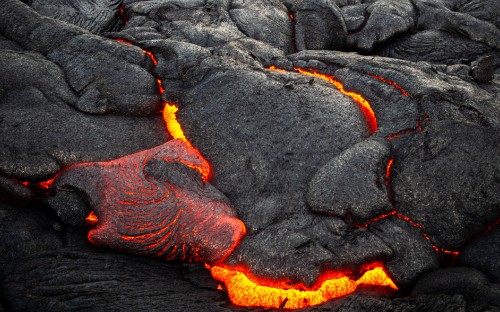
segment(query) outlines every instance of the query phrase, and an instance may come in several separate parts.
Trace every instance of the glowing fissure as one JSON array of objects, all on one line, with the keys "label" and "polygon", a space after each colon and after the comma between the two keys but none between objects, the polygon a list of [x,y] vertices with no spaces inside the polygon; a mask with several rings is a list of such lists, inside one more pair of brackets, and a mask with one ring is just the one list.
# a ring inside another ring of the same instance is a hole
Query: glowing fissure
[{"label": "glowing fissure", "polygon": [[[355,92],[345,90],[343,84],[338,80],[336,80],[334,76],[320,73],[315,69],[311,68],[308,70],[301,68],[294,68],[295,71],[304,75],[318,78],[323,80],[333,85],[340,92],[354,100],[359,106],[361,111],[365,117],[369,127],[370,133],[371,135],[378,129],[377,120],[375,114],[369,102],[361,95]],[[275,66],[271,66],[266,69],[277,71],[287,71]]]},{"label": "glowing fissure", "polygon": [[[201,174],[202,178],[207,183],[211,177],[211,166],[201,154],[186,137],[178,120],[176,115],[179,109],[177,105],[173,103],[164,102],[163,101],[164,108],[162,113],[166,126],[167,132],[171,135],[173,139],[179,139],[186,143],[190,149],[204,160],[202,166],[188,163],[181,161],[184,165],[196,170]],[[161,79],[156,77],[155,77],[157,88],[161,97],[166,92]],[[152,52],[142,49],[141,49],[145,55],[149,57],[153,65],[155,66],[159,63]],[[114,40],[130,45],[134,44],[127,40],[120,38]]]},{"label": "glowing fissure", "polygon": [[448,250],[437,246],[433,243],[429,235],[425,232],[424,228],[421,224],[416,222],[409,217],[401,213],[396,210],[396,205],[395,201],[393,197],[393,191],[390,183],[391,179],[392,171],[395,159],[392,156],[387,162],[385,173],[385,183],[387,187],[388,191],[389,200],[392,206],[393,210],[390,212],[376,217],[363,224],[357,224],[356,227],[361,228],[367,228],[371,224],[378,221],[385,219],[389,217],[394,216],[408,223],[412,226],[418,228],[421,232],[425,239],[429,241],[434,251],[456,256],[460,253],[455,251]]},{"label": "glowing fissure", "polygon": [[322,304],[332,299],[338,298],[352,293],[361,285],[368,285],[382,287],[388,287],[394,290],[398,289],[394,282],[389,278],[381,264],[377,263],[372,265],[359,279],[355,280],[351,279],[348,274],[341,272],[335,272],[331,271],[323,273],[316,284],[312,287],[306,287],[302,284],[298,285],[290,285],[285,281],[274,281],[255,277],[250,274],[243,268],[233,268],[221,266],[217,266],[209,267],[211,274],[217,280],[225,284],[232,303],[239,306],[273,308],[296,309]]},{"label": "glowing fissure", "polygon": [[370,76],[385,83],[392,86],[400,92],[403,96],[408,97],[411,95],[406,91],[399,85],[393,81],[392,81],[381,76],[376,75],[372,75]]}]

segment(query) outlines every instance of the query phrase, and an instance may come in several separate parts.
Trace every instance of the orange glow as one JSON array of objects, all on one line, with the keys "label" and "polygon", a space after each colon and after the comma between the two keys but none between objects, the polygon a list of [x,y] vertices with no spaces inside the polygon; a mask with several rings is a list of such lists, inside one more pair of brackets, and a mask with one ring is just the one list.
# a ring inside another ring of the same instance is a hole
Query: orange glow
[{"label": "orange glow", "polygon": [[[340,81],[335,79],[334,76],[323,74],[316,71],[315,69],[311,68],[310,71],[302,68],[294,68],[294,70],[304,75],[319,78],[323,80],[328,82],[334,86],[342,93],[348,96],[354,100],[359,106],[361,110],[365,117],[370,129],[370,133],[372,134],[376,131],[378,127],[376,117],[374,112],[369,102],[361,95],[352,91],[345,90],[343,85]],[[278,71],[285,71],[282,69],[278,68],[275,66],[271,66],[267,69]]]},{"label": "orange glow", "polygon": [[283,72],[287,72],[285,69],[279,68],[273,65],[271,67],[270,65],[267,69],[275,71]]},{"label": "orange glow", "polygon": [[[394,134],[389,135],[385,137],[388,140],[392,140],[400,137],[406,134],[413,133],[414,131],[414,129],[404,129],[406,130],[402,130]],[[418,119],[417,121],[417,126],[418,124]]]},{"label": "orange glow", "polygon": [[399,218],[407,222],[414,227],[419,228],[421,231],[426,240],[428,240],[431,244],[433,248],[436,252],[439,252],[456,256],[460,253],[456,251],[454,251],[448,250],[437,246],[433,244],[431,239],[428,234],[424,232],[424,227],[420,224],[414,221],[410,218],[407,216],[399,212],[395,215]]},{"label": "orange glow", "polygon": [[309,76],[316,77],[324,80],[330,83],[336,87],[340,92],[352,98],[359,106],[366,119],[370,129],[371,133],[374,133],[378,128],[375,114],[369,102],[361,95],[357,93],[350,91],[345,91],[343,84],[332,76],[320,73],[313,69],[310,71],[300,68],[295,68],[295,70],[302,74]]},{"label": "orange glow", "polygon": [[370,220],[364,224],[358,225],[355,226],[358,228],[367,228],[371,223],[379,221],[387,218],[391,216],[397,215],[397,211],[395,210],[394,210],[390,212],[376,217],[371,220]]},{"label": "orange glow", "polygon": [[204,181],[207,182],[210,180],[211,174],[211,168],[209,164],[197,149],[193,147],[192,143],[186,138],[181,126],[177,119],[176,115],[178,108],[175,104],[167,103],[165,102],[163,113],[163,117],[168,131],[171,136],[175,139],[179,139],[186,143],[188,147],[202,159],[203,159],[203,165],[201,166],[183,162],[181,161],[185,165],[198,171],[201,175]]},{"label": "orange glow", "polygon": [[41,189],[46,190],[50,188],[54,182],[55,178],[55,177],[46,181],[40,182],[39,181],[38,185]]},{"label": "orange glow", "polygon": [[144,50],[142,50],[143,52],[144,53],[150,58],[154,66],[155,66],[159,63],[158,62],[156,58],[152,53],[152,52]]},{"label": "orange glow", "polygon": [[402,93],[402,95],[406,96],[407,98],[409,95],[409,93],[403,89],[403,88],[393,81],[387,79],[381,76],[373,75],[372,76],[372,77],[381,81],[392,86]]},{"label": "orange glow", "polygon": [[[159,63],[158,62],[156,58],[153,54],[152,52],[142,49],[141,49],[143,53],[149,57],[154,66],[155,66]],[[124,38],[116,38],[115,41],[123,43],[130,45],[134,45],[131,41],[123,39]]]},{"label": "orange glow", "polygon": [[123,43],[130,45],[132,45],[134,44],[130,41],[120,38],[116,38],[115,41]]},{"label": "orange glow", "polygon": [[394,162],[394,159],[392,158],[391,157],[388,161],[386,169],[385,178],[386,187],[387,186],[389,186],[389,182],[392,171],[392,167]]},{"label": "orange glow", "polygon": [[164,94],[165,90],[162,85],[161,79],[158,78],[156,79],[158,90],[161,95]]},{"label": "orange glow", "polygon": [[96,226],[98,222],[98,218],[92,210],[89,215],[86,217],[85,222],[87,225],[92,226]]},{"label": "orange glow", "polygon": [[397,291],[398,288],[386,273],[382,265],[378,264],[374,264],[357,280],[353,280],[344,273],[330,271],[323,274],[312,288],[306,287],[302,284],[298,285],[290,285],[285,281],[273,281],[255,277],[250,274],[243,268],[231,268],[219,266],[214,266],[210,268],[211,274],[215,279],[224,283],[227,289],[229,297],[232,303],[239,306],[252,307],[296,309],[322,304],[332,299],[338,298],[349,294],[355,291],[359,285],[370,285],[384,287],[389,287]]}]

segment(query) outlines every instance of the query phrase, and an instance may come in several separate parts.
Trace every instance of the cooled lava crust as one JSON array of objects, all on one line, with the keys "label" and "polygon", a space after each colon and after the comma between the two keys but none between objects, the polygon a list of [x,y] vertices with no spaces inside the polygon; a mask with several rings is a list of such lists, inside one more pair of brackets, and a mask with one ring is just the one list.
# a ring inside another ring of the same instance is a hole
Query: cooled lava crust
[{"label": "cooled lava crust", "polygon": [[0,311],[126,310],[193,311],[234,311],[238,306],[356,311],[395,311],[494,310],[500,308],[500,4],[497,0],[275,0],[0,0]]}]

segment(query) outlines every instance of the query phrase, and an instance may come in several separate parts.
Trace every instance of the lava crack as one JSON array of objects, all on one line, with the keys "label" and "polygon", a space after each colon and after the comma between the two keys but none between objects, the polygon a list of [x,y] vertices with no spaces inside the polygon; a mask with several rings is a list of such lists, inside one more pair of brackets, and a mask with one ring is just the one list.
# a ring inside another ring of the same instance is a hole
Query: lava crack
[{"label": "lava crack", "polygon": [[[368,124],[370,130],[370,134],[372,134],[378,129],[377,121],[375,113],[370,104],[361,94],[351,91],[345,90],[344,85],[338,80],[334,76],[321,73],[316,70],[312,68],[308,70],[301,68],[294,68],[295,71],[304,75],[318,78],[323,80],[333,85],[337,90],[346,95],[355,101],[359,106],[361,111],[365,117]],[[277,71],[286,72],[286,70],[279,68],[275,66],[271,66],[266,69]]]}]

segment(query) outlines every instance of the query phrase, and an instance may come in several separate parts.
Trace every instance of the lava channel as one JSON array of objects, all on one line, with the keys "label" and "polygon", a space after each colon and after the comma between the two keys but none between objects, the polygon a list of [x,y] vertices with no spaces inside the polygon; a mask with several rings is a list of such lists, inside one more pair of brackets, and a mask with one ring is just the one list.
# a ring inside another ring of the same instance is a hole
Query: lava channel
[{"label": "lava channel", "polygon": [[247,269],[239,267],[235,268],[220,266],[208,267],[214,279],[224,283],[228,291],[229,297],[232,303],[239,306],[252,307],[296,309],[322,304],[330,300],[351,294],[361,285],[383,287],[387,287],[394,290],[398,290],[398,288],[385,271],[381,264],[375,263],[370,266],[359,279],[353,280],[348,274],[340,272],[328,271],[322,274],[316,283],[311,287],[307,287],[302,284],[295,285],[291,285],[286,281],[275,281],[256,277],[249,274]]}]

